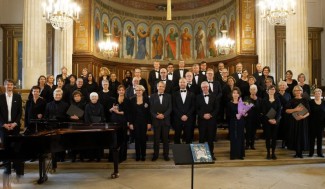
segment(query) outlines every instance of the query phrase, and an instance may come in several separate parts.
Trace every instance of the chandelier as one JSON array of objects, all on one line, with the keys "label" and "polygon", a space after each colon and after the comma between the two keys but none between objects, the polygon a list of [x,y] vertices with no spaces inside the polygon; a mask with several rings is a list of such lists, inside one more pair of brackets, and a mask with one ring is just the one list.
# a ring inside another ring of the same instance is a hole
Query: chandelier
[{"label": "chandelier", "polygon": [[215,41],[215,44],[218,50],[218,54],[224,55],[228,55],[234,47],[235,45],[235,41],[230,38],[227,37],[227,30],[221,30],[222,36],[222,37]]},{"label": "chandelier", "polygon": [[80,8],[76,3],[72,2],[69,0],[48,0],[48,4],[44,2],[42,5],[43,9],[43,19],[44,17],[49,24],[50,22],[54,29],[63,30],[67,29],[69,27],[73,24],[73,20],[74,20],[79,23],[79,16]]},{"label": "chandelier", "polygon": [[262,18],[267,18],[270,24],[275,25],[281,25],[285,24],[287,19],[288,15],[292,15],[295,14],[295,0],[261,0],[260,4],[259,5],[261,9],[261,14]]},{"label": "chandelier", "polygon": [[111,58],[115,55],[117,54],[118,50],[118,45],[117,43],[113,41],[112,43],[111,39],[111,35],[113,34],[106,34],[107,38],[106,41],[103,41],[98,44],[100,51],[105,56]]}]

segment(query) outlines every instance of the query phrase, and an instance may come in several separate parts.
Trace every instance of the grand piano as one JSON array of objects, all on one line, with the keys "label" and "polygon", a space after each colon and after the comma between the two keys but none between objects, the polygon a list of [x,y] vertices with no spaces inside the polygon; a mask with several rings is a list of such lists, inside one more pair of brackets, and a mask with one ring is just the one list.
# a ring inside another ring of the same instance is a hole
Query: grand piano
[{"label": "grand piano", "polygon": [[114,170],[110,178],[119,178],[118,167],[118,148],[117,133],[120,128],[118,124],[112,123],[101,123],[86,125],[82,123],[63,123],[53,122],[49,123],[46,121],[37,121],[35,131],[31,133],[27,133],[15,136],[8,136],[4,142],[3,146],[0,150],[0,161],[6,162],[9,161],[26,161],[32,159],[39,159],[39,178],[37,183],[41,184],[48,180],[47,174],[46,161],[49,153],[53,153],[68,150],[79,150],[99,148],[109,148],[113,153]]}]

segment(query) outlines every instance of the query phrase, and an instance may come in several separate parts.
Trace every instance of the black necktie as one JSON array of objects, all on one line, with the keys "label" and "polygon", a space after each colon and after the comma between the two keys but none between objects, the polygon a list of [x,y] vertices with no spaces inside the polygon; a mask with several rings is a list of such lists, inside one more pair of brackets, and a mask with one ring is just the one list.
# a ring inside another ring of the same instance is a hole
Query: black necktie
[{"label": "black necktie", "polygon": [[180,90],[180,92],[186,92],[186,90]]},{"label": "black necktie", "polygon": [[165,94],[162,93],[160,94],[159,95],[159,96],[163,96]]}]

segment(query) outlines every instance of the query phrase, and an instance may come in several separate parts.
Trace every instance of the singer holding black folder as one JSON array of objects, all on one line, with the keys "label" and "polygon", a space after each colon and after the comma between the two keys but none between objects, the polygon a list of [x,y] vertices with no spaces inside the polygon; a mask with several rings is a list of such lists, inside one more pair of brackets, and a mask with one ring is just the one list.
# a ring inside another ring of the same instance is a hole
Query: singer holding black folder
[{"label": "singer holding black folder", "polygon": [[[296,151],[295,158],[303,158],[302,152],[309,149],[308,124],[308,119],[306,119],[309,115],[310,110],[308,101],[307,99],[302,97],[303,91],[302,86],[301,88],[298,84],[293,88],[293,92],[294,98],[290,100],[288,104],[287,105],[286,113],[291,114],[291,115],[288,120],[289,126],[288,149],[294,150]],[[295,113],[296,114],[298,115],[294,117]],[[307,112],[305,113],[300,113],[302,112]]]},{"label": "singer holding black folder", "polygon": [[[280,100],[275,94],[276,90],[276,86],[272,85],[267,89],[267,94],[263,100],[262,103],[263,104],[262,109],[262,122],[264,131],[267,154],[266,159],[270,160],[272,158],[273,160],[277,159],[275,152],[277,136],[278,125],[281,117],[281,110],[282,108]],[[270,153],[271,148],[272,150],[272,156]]]}]

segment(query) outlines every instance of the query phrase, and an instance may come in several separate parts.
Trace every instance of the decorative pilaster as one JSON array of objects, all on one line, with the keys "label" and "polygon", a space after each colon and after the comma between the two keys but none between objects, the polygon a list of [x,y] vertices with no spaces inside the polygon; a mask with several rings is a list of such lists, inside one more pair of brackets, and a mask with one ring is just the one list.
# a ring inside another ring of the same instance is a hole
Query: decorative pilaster
[{"label": "decorative pilaster", "polygon": [[296,0],[296,14],[289,16],[286,26],[286,69],[289,69],[293,71],[293,78],[297,78],[298,74],[303,73],[305,74],[308,83],[310,72],[310,67],[308,63],[308,36],[307,19],[307,15],[306,0]]},{"label": "decorative pilaster", "polygon": [[[275,31],[274,26],[269,23],[267,19],[261,17],[260,10],[258,7],[256,10],[257,21],[256,19],[257,27],[257,51],[259,62],[260,63],[264,66],[269,66],[271,70],[271,75],[275,77],[276,70],[275,65]],[[258,0],[257,4],[259,4],[261,0]]]},{"label": "decorative pilaster", "polygon": [[55,30],[54,54],[54,75],[60,74],[61,73],[61,69],[64,65],[68,70],[68,74],[72,74],[72,63],[73,43],[73,26],[70,27],[66,28],[66,30]]},{"label": "decorative pilaster", "polygon": [[40,75],[46,75],[46,22],[42,18],[42,0],[25,0],[24,3],[23,31],[23,77],[22,81],[23,85],[23,88],[31,88],[32,86],[37,84],[37,80]]}]

